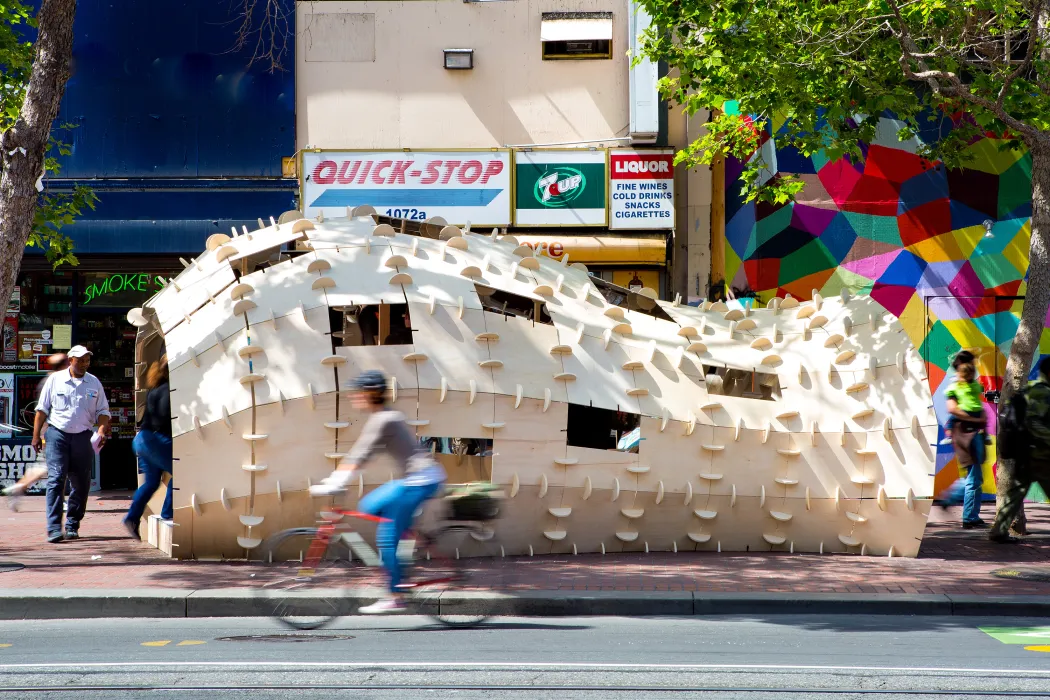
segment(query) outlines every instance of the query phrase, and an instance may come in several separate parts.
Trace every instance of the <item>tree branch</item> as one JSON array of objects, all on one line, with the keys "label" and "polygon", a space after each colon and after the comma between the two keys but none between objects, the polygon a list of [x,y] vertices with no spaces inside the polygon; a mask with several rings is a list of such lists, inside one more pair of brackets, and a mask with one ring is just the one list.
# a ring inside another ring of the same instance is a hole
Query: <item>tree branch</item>
[{"label": "tree branch", "polygon": [[[891,25],[887,27],[897,38],[902,50],[902,54],[899,63],[906,78],[927,83],[938,94],[945,93],[984,108],[1010,128],[1023,135],[1031,142],[1043,140],[1043,136],[1036,128],[1021,121],[1005,111],[1001,104],[975,94],[960,78],[957,74],[949,71],[931,69],[924,58],[920,56],[921,52],[912,35],[909,27],[902,15],[897,0],[887,0],[897,23],[896,29]],[[911,66],[913,61],[918,68],[917,72]]]}]

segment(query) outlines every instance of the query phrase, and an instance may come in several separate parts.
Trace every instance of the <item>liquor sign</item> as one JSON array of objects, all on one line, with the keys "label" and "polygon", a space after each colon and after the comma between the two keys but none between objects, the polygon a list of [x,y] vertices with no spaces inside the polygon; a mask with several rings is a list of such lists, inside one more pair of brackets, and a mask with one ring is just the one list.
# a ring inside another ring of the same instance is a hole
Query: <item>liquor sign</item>
[{"label": "liquor sign", "polygon": [[607,221],[606,194],[606,152],[575,149],[515,152],[515,224],[535,226],[605,226]]},{"label": "liquor sign", "polygon": [[675,221],[673,151],[660,151],[611,150],[609,187],[610,193],[610,229],[672,229]]},{"label": "liquor sign", "polygon": [[422,221],[438,215],[453,225],[506,226],[511,222],[511,171],[509,151],[492,151],[414,152],[394,151],[390,152],[307,152],[303,154],[302,198],[304,214],[309,218],[321,213],[331,217],[345,217],[347,208],[370,204],[381,215]]}]

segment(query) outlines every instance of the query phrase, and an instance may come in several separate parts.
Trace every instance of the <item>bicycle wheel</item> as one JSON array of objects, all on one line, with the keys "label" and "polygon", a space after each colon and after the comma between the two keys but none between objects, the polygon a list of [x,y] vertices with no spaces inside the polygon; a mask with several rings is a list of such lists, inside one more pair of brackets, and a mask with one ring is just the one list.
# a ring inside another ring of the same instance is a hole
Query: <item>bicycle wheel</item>
[{"label": "bicycle wheel", "polygon": [[471,627],[479,624],[490,616],[483,602],[469,594],[499,587],[499,580],[502,564],[500,548],[495,539],[493,530],[484,523],[446,524],[417,544],[412,580],[408,585],[416,610],[449,627]]},{"label": "bicycle wheel", "polygon": [[347,583],[350,575],[349,548],[338,535],[329,539],[316,528],[303,528],[283,531],[271,537],[260,546],[261,561],[254,592],[262,611],[287,627],[300,630],[318,629],[327,625],[340,616],[350,614]]}]

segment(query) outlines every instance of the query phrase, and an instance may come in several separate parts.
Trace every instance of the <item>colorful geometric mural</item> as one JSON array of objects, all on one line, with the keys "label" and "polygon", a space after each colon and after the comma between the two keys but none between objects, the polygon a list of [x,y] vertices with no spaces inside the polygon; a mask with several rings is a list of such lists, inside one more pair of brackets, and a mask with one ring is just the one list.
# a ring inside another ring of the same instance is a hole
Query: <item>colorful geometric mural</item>
[{"label": "colorful geometric mural", "polygon": [[[822,154],[807,158],[791,148],[776,148],[776,137],[768,134],[761,151],[770,173],[795,173],[807,183],[793,204],[743,203],[739,179],[744,164],[730,159],[726,167],[726,278],[731,288],[752,290],[763,303],[775,295],[808,299],[815,289],[827,298],[846,288],[851,292],[869,294],[899,319],[926,363],[939,418],[945,415],[943,391],[954,379],[949,360],[960,348],[975,348],[978,372],[986,389],[999,388],[1024,297],[1030,233],[1031,157],[1024,151],[1002,149],[1000,140],[978,139],[968,149],[974,156],[965,169],[951,170],[917,156],[918,139],[902,143],[896,136],[900,124],[885,118],[874,142],[867,146],[863,163],[829,162]],[[948,486],[958,475],[948,447],[939,448],[937,489]],[[1050,355],[1050,330],[1044,330],[1039,352]],[[986,493],[994,493],[994,480],[989,472],[985,480]]]}]

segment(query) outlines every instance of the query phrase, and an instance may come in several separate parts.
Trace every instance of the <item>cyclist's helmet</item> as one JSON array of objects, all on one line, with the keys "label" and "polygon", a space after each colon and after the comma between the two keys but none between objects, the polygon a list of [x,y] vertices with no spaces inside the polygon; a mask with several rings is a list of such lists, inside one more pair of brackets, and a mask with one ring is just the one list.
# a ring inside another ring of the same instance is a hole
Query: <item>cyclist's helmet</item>
[{"label": "cyclist's helmet", "polygon": [[350,388],[357,391],[363,391],[373,393],[381,393],[386,391],[387,387],[387,381],[383,373],[377,370],[366,370],[356,377],[350,384]]}]

